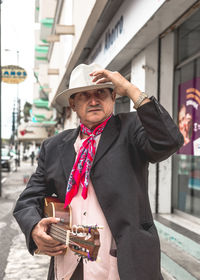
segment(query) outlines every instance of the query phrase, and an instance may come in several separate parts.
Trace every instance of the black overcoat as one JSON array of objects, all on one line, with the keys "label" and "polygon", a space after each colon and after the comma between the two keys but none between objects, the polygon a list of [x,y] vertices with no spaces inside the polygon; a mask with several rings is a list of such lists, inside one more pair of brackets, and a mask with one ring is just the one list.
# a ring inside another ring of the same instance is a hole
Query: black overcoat
[{"label": "black overcoat", "polygon": [[[149,162],[155,163],[164,160],[174,153],[183,143],[183,138],[174,122],[164,108],[152,97],[150,102],[143,105],[136,112],[124,113],[114,116],[110,119],[101,136],[90,175],[97,197],[117,245],[117,255],[119,275],[121,280],[158,280],[162,279],[160,271],[160,247],[159,240],[153,220],[148,197],[148,168]],[[33,228],[40,220],[43,215],[43,203],[44,197],[55,193],[64,203],[67,181],[75,159],[74,143],[79,132],[79,128],[65,131],[45,140],[42,145],[36,171],[30,179],[26,188],[20,196],[14,210],[14,215],[25,235],[28,249],[33,254],[36,246],[31,237],[31,232]],[[48,279],[53,279],[52,273]],[[53,274],[52,264],[50,270]]]}]

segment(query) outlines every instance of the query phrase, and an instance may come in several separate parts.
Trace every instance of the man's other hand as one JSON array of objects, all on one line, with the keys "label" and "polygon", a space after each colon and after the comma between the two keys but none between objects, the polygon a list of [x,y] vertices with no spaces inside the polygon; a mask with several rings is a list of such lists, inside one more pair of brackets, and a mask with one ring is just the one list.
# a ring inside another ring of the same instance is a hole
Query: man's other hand
[{"label": "man's other hand", "polygon": [[36,225],[32,231],[32,237],[38,248],[39,252],[51,256],[63,255],[67,247],[65,244],[62,244],[54,239],[49,235],[47,233],[48,228],[50,224],[55,223],[57,223],[59,220],[55,218],[49,217],[51,218],[44,218]]}]

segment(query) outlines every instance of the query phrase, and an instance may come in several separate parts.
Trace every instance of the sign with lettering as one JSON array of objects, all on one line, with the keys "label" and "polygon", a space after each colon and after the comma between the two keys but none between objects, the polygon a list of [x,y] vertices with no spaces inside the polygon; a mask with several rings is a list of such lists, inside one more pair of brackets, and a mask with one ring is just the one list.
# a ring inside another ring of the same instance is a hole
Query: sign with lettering
[{"label": "sign with lettering", "polygon": [[184,144],[177,153],[182,154],[200,156],[200,76],[189,81],[183,83],[179,85],[178,113],[178,122],[179,128],[184,138]]},{"label": "sign with lettering", "polygon": [[105,50],[108,50],[110,47],[115,41],[122,32],[123,30],[123,17],[122,15],[115,25],[111,30],[109,28],[106,32],[105,37]]},{"label": "sign with lettering", "polygon": [[[132,46],[127,46],[138,33],[148,22],[156,12],[167,0],[139,0],[137,1],[122,1],[122,4],[114,16],[106,27],[105,31],[102,34],[87,59],[87,63],[91,63],[94,62],[101,65],[103,67],[107,67],[120,53],[123,49],[127,48],[127,52],[130,53],[132,52]],[[135,45],[134,43],[133,48],[138,48],[138,52],[140,51],[136,40]]]},{"label": "sign with lettering", "polygon": [[2,81],[6,83],[13,84],[18,84],[22,82],[26,79],[27,75],[27,73],[24,68],[17,66],[13,65],[9,65],[7,66],[3,66],[1,69]]}]

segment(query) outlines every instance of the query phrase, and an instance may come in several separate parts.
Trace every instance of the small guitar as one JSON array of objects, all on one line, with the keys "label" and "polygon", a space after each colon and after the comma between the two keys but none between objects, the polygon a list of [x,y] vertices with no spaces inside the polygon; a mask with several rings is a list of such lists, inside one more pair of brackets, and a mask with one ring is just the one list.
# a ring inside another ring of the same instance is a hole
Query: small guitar
[{"label": "small guitar", "polygon": [[100,245],[99,235],[98,226],[88,226],[72,225],[72,218],[71,209],[70,205],[64,208],[64,203],[61,203],[57,198],[51,197],[45,197],[44,213],[45,217],[51,217],[60,218],[60,222],[56,224],[51,224],[48,229],[47,233],[56,240],[64,244],[68,245],[67,251],[69,247],[75,254],[91,261],[95,261],[97,258],[98,252]]}]

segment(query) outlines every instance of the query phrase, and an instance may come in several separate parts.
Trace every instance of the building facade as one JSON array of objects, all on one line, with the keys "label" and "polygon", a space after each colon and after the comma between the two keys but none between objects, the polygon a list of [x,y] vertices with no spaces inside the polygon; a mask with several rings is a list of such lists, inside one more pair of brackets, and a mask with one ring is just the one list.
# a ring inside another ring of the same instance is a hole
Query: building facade
[{"label": "building facade", "polygon": [[[70,74],[74,67],[81,63],[88,64],[94,62],[110,70],[118,71],[133,83],[150,96],[154,95],[168,111],[178,125],[184,136],[185,142],[183,148],[167,160],[155,165],[150,165],[149,180],[149,194],[152,211],[155,215],[155,222],[161,239],[162,255],[162,266],[166,279],[200,279],[200,273],[198,267],[200,259],[200,146],[200,27],[200,1],[190,0],[133,0],[104,0],[100,1],[96,0],[81,1],[75,0],[58,0],[55,9],[47,58],[49,69],[57,69],[57,75],[48,77],[51,90],[49,98],[52,106],[56,109],[58,122],[60,130],[76,127],[79,122],[74,113],[68,108],[62,108],[55,102],[55,97],[68,86]],[[118,98],[115,105],[115,113],[133,111],[133,103],[126,97]]]},{"label": "building facade", "polygon": [[49,75],[55,75],[55,72],[50,70],[48,67],[48,61],[47,56],[49,48],[49,43],[47,42],[47,38],[51,33],[53,23],[53,19],[56,6],[56,0],[48,1],[42,1],[44,5],[40,5],[41,1],[37,0],[35,2],[35,26],[36,24],[35,33],[35,64],[33,69],[35,78],[33,97],[33,104],[25,104],[24,111],[24,122],[22,122],[18,128],[18,139],[21,144],[21,156],[23,153],[23,158],[29,157],[33,150],[35,152],[35,156],[37,156],[38,150],[43,140],[50,136],[54,135],[57,131],[56,124],[57,124],[56,117],[56,110],[51,107],[51,103],[49,101],[49,97],[51,90],[49,83]]}]

